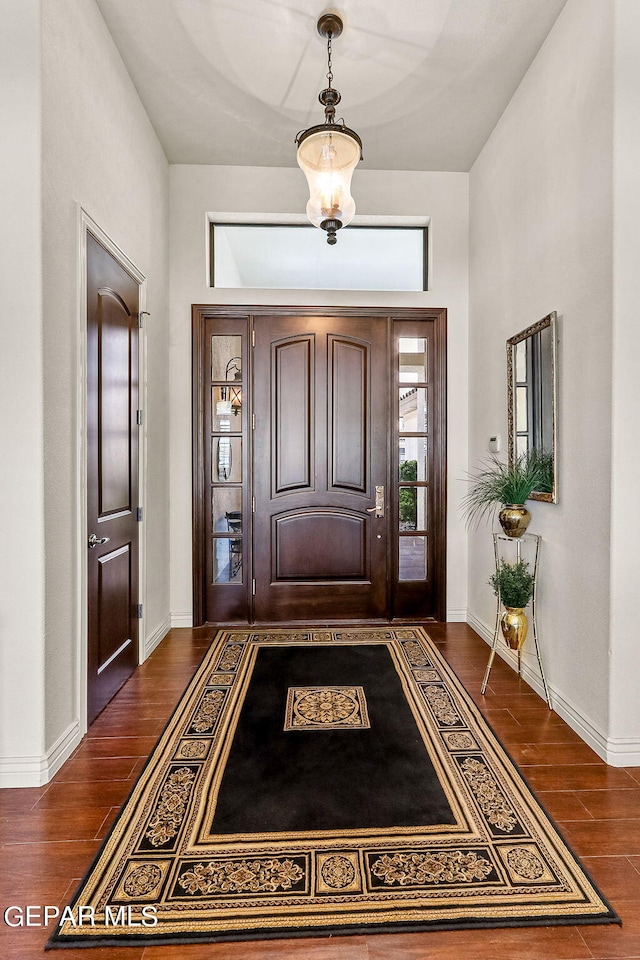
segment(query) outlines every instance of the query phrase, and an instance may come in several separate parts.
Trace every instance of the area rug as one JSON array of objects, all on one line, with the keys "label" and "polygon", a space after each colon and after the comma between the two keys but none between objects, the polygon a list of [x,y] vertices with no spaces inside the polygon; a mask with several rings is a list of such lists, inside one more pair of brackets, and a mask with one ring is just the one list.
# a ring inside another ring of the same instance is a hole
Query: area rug
[{"label": "area rug", "polygon": [[620,922],[534,797],[469,696],[422,628],[395,628],[220,631],[174,713],[101,850],[49,942],[50,947],[206,941],[497,926]]}]

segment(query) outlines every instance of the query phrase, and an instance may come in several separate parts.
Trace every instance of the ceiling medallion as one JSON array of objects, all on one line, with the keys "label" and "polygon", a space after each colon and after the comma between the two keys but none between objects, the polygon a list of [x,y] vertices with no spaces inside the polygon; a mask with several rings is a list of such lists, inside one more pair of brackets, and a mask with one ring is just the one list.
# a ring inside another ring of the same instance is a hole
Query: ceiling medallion
[{"label": "ceiling medallion", "polygon": [[337,242],[337,230],[349,224],[355,213],[355,203],[350,192],[351,178],[358,161],[362,159],[362,143],[358,134],[335,119],[335,108],[341,99],[340,92],[333,87],[332,58],[332,40],[340,36],[343,29],[343,23],[340,17],[334,14],[324,14],[317,22],[318,33],[327,41],[328,86],[320,92],[318,99],[324,107],[325,122],[308,128],[298,133],[294,141],[298,144],[297,162],[307,178],[310,194],[306,209],[307,215],[312,224],[326,231],[328,244],[332,245]]}]

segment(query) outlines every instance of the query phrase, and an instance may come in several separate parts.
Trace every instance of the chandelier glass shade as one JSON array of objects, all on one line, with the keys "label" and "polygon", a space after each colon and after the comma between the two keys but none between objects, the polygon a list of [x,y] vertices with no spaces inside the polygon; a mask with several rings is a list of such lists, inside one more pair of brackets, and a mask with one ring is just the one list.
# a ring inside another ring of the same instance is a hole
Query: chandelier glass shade
[{"label": "chandelier glass shade", "polygon": [[317,132],[313,133],[301,142],[298,149],[297,160],[308,181],[310,196],[306,209],[308,218],[314,226],[321,227],[323,221],[330,219],[339,220],[342,228],[350,223],[355,213],[355,202],[350,193],[352,174],[360,158],[360,148],[358,143],[349,135],[339,130],[325,129],[321,127]]}]

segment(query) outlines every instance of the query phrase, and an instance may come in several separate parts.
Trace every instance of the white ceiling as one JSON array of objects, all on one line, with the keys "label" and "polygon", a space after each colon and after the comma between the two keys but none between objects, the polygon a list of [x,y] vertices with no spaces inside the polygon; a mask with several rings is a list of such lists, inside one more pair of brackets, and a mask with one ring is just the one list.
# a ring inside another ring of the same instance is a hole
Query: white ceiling
[{"label": "white ceiling", "polygon": [[171,163],[295,166],[295,133],[324,119],[317,95],[326,84],[326,46],[315,30],[318,17],[329,9],[338,11],[346,24],[342,36],[333,43],[334,84],[343,96],[336,115],[362,136],[367,169],[469,170],[567,0],[343,0],[333,8],[303,0],[96,0]]}]

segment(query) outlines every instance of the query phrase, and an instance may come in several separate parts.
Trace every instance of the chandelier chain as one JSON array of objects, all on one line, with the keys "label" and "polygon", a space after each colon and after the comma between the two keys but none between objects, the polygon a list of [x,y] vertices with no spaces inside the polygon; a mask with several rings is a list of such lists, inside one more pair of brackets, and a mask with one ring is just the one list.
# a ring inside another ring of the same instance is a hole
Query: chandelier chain
[{"label": "chandelier chain", "polygon": [[326,75],[328,82],[329,89],[331,88],[333,79],[332,66],[332,34],[330,30],[327,35],[327,57],[328,71]]}]

